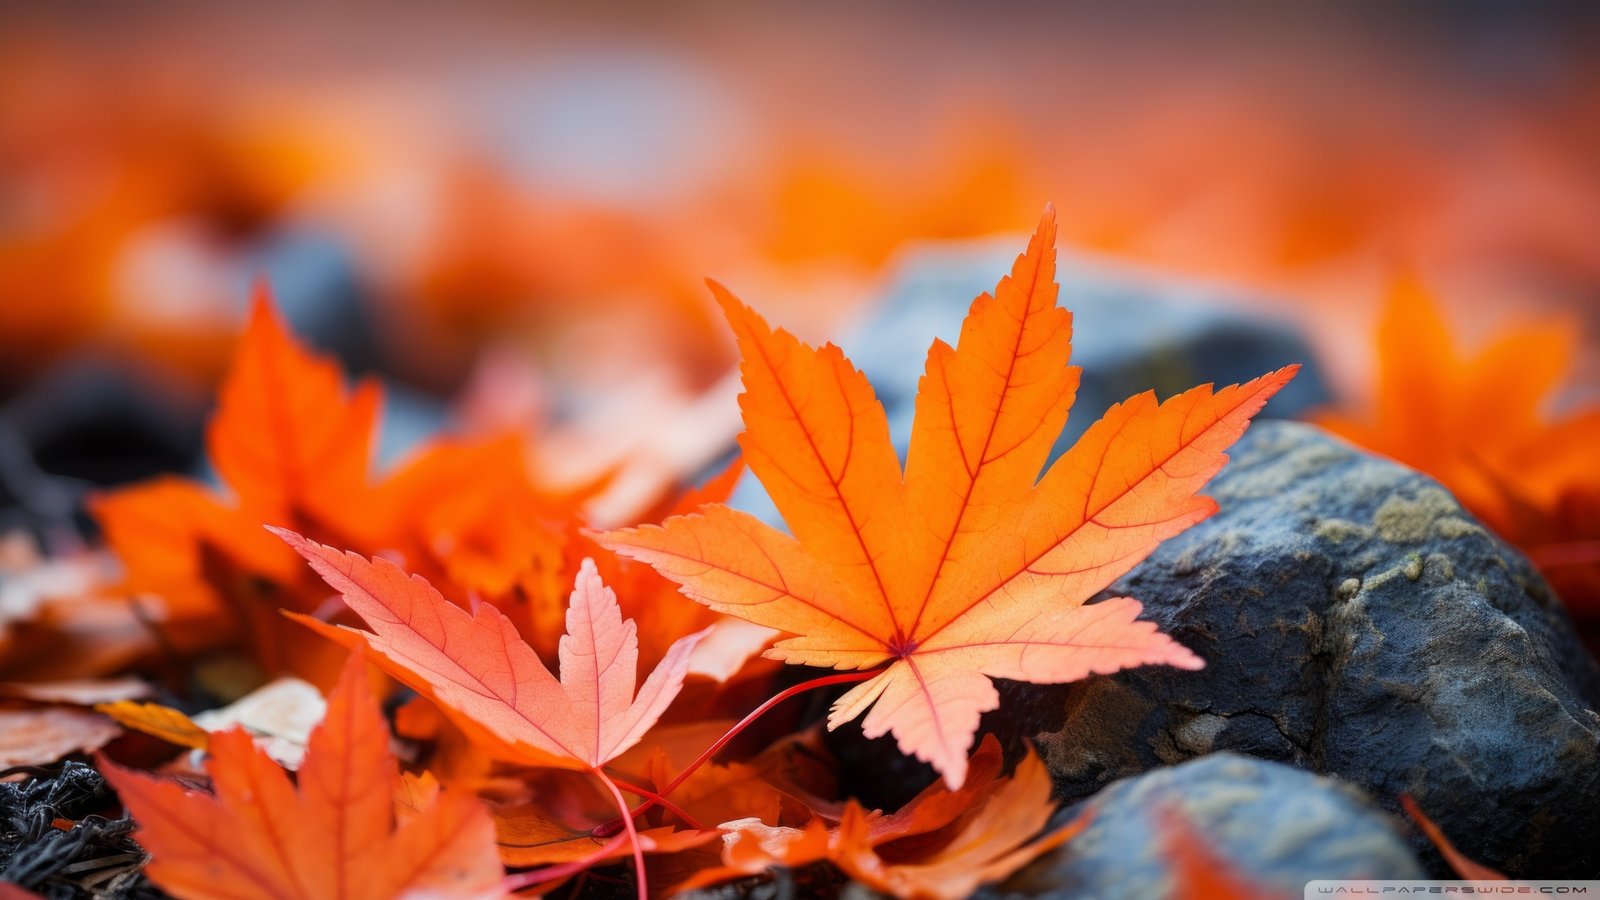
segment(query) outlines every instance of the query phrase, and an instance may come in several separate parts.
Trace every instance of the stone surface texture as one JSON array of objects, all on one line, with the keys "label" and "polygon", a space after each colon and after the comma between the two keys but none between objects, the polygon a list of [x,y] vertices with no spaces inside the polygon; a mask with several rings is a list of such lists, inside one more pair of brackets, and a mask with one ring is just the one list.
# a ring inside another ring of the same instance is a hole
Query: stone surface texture
[{"label": "stone surface texture", "polygon": [[[1260,422],[1235,447],[1232,463],[1207,490],[1222,504],[1219,514],[1172,540],[1105,593],[1139,598],[1149,617],[1208,661],[1200,673],[1146,667],[1063,686],[1006,685],[1001,708],[984,723],[1004,734],[1032,738],[1049,765],[1059,794],[1068,799],[1086,798],[1113,780],[1223,750],[1283,762],[1358,785],[1389,810],[1408,791],[1467,855],[1519,877],[1600,874],[1600,714],[1600,677],[1557,601],[1525,558],[1481,527],[1435,481],[1396,464],[1358,451],[1310,425]],[[1417,850],[1437,869],[1438,858],[1416,837]]]}]

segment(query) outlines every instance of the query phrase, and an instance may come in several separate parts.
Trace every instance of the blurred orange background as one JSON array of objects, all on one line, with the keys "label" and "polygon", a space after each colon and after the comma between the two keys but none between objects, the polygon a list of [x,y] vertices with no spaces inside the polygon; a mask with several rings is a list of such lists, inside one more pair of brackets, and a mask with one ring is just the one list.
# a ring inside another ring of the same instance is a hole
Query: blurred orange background
[{"label": "blurred orange background", "polygon": [[580,12],[506,2],[449,7],[424,4],[244,4],[8,5],[0,15],[0,365],[10,390],[83,349],[136,358],[201,391],[226,361],[253,275],[268,274],[289,310],[348,299],[362,324],[355,361],[378,360],[401,381],[449,395],[493,377],[508,357],[535,369],[552,395],[594,396],[649,380],[668,395],[691,396],[722,378],[732,356],[700,281],[715,274],[808,338],[832,335],[870,301],[896,251],[911,241],[1024,231],[1053,200],[1066,243],[1180,273],[1241,283],[1304,324],[1339,389],[1366,391],[1371,329],[1388,275],[1399,262],[1425,273],[1468,339],[1528,310],[1568,315],[1584,332],[1580,393],[1600,382],[1594,337],[1600,311],[1600,14],[1585,5],[1423,3],[1014,5],[902,4],[588,4]]}]

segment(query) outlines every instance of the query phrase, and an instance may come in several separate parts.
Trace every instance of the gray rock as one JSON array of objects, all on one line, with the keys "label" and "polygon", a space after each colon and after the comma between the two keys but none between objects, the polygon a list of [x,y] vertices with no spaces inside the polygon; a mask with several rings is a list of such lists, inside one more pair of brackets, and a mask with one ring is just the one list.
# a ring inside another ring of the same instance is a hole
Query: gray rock
[{"label": "gray rock", "polygon": [[[1054,450],[1061,453],[1113,404],[1148,389],[1166,397],[1207,382],[1237,384],[1294,362],[1304,365],[1300,373],[1263,411],[1263,416],[1293,417],[1332,399],[1308,342],[1292,325],[1241,311],[1239,289],[1169,276],[1080,253],[1063,252],[1058,272],[1062,305],[1074,313],[1073,363],[1084,369],[1073,413]],[[838,340],[853,362],[867,375],[886,410],[894,441],[903,459],[909,441],[917,383],[923,373],[927,349],[936,336],[954,344],[971,301],[1008,273],[1025,240],[1015,236],[996,240],[932,243],[907,251],[891,277],[883,298],[867,319]],[[755,480],[746,479],[731,502],[777,525],[779,517]]]},{"label": "gray rock", "polygon": [[[1169,542],[1106,593],[1140,598],[1148,616],[1208,661],[1206,669],[1194,673],[1151,667],[1063,686],[1007,685],[1001,707],[985,727],[1034,738],[1050,767],[1059,794],[1069,799],[1085,797],[1112,780],[1217,751],[1234,751],[1348,779],[1391,810],[1408,791],[1467,855],[1520,877],[1594,876],[1600,869],[1600,742],[1600,676],[1551,592],[1523,556],[1483,529],[1434,481],[1399,465],[1357,451],[1309,425],[1266,422],[1253,426],[1209,491],[1223,507],[1218,515]],[[1438,857],[1414,839],[1436,870]]]},{"label": "gray rock", "polygon": [[1090,824],[1064,847],[1017,874],[994,894],[1042,897],[1092,897],[1101,900],[1153,900],[1173,895],[1174,874],[1166,847],[1168,815],[1179,813],[1213,856],[1228,865],[1231,872],[1269,896],[1300,897],[1308,880],[1338,878],[1412,879],[1425,876],[1393,819],[1378,810],[1362,792],[1344,783],[1278,764],[1231,754],[1216,754],[1111,784],[1082,806],[1092,813]]}]

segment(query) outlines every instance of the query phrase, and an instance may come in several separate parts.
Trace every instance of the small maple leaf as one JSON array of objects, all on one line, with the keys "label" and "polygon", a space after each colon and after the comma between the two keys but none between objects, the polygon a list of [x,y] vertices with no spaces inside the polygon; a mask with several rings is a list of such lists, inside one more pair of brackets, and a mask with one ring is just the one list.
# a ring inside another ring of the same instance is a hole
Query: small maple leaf
[{"label": "small maple leaf", "polygon": [[377,653],[386,671],[436,703],[466,734],[523,762],[591,772],[610,792],[622,819],[634,857],[641,896],[647,888],[642,842],[617,783],[601,768],[639,742],[680,692],[693,650],[706,631],[679,638],[641,685],[637,684],[638,638],[635,622],[623,619],[614,592],[603,584],[592,561],[581,563],[566,615],[566,634],[559,639],[560,680],[550,673],[507,616],[487,603],[470,612],[449,602],[423,578],[408,575],[388,560],[367,558],[322,545],[282,528],[269,529],[293,547],[371,628],[371,632],[332,626],[299,614],[289,615],[341,643],[363,642]]},{"label": "small maple leaf", "polygon": [[366,681],[365,667],[358,655],[349,662],[329,700],[326,718],[312,734],[296,787],[242,728],[211,735],[207,765],[215,795],[186,792],[179,784],[154,778],[100,760],[100,768],[139,824],[138,839],[152,855],[147,873],[161,888],[181,898],[333,898],[353,900],[420,894],[471,896],[496,894],[502,871],[494,843],[494,823],[476,797],[458,792],[434,792],[397,827],[396,793],[402,786],[386,725]]},{"label": "small maple leaf", "polygon": [[638,742],[677,695],[687,669],[688,657],[703,633],[680,638],[636,692],[638,644],[635,623],[623,619],[614,593],[602,583],[590,560],[580,568],[567,613],[567,633],[559,640],[560,680],[553,676],[503,613],[486,603],[469,612],[445,600],[430,584],[382,558],[370,559],[317,543],[285,529],[270,528],[309,562],[313,568],[373,630],[366,632],[293,614],[296,619],[343,643],[363,641],[377,653],[387,672],[434,700],[459,723],[498,737],[503,745],[525,751],[528,762],[589,770],[602,766]]},{"label": "small maple leaf", "polygon": [[1054,215],[1048,209],[1028,248],[994,292],[973,302],[956,348],[937,340],[929,351],[904,472],[890,441],[886,417],[864,376],[832,344],[816,350],[767,325],[754,311],[712,284],[740,343],[745,391],[740,398],[746,429],[739,440],[747,461],[776,503],[794,537],[720,504],[652,526],[606,532],[598,540],[621,554],[649,562],[692,597],[714,609],[789,633],[767,655],[791,663],[858,669],[886,668],[839,699],[828,722],[833,728],[866,712],[863,728],[870,738],[892,731],[902,751],[934,764],[953,788],[961,785],[980,714],[999,705],[991,677],[1055,684],[1146,663],[1199,669],[1202,660],[1137,616],[1142,607],[1130,597],[1085,603],[1169,538],[1215,512],[1215,502],[1195,494],[1226,462],[1225,450],[1298,367],[1217,391],[1202,386],[1161,404],[1148,392],[1113,408],[1040,477],[1076,392],[1078,369],[1070,367],[1071,315],[1056,305]]},{"label": "small maple leaf", "polygon": [[987,736],[971,759],[972,778],[958,791],[936,781],[899,811],[887,816],[865,810],[852,799],[845,806],[837,826],[831,829],[819,818],[800,828],[767,825],[754,818],[725,822],[723,865],[697,873],[678,888],[684,890],[761,872],[777,864],[795,868],[826,859],[856,880],[897,897],[951,900],[968,897],[981,884],[1001,880],[1078,833],[1087,823],[1083,816],[1047,834],[1039,836],[1055,808],[1048,771],[1031,749],[1010,778],[1001,777],[1002,755],[998,741]]}]

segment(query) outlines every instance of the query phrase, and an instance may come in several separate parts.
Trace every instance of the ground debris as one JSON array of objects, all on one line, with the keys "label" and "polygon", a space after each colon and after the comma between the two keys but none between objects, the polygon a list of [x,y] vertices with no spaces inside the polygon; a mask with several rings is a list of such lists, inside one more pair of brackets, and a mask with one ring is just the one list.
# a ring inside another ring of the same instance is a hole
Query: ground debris
[{"label": "ground debris", "polygon": [[87,764],[69,760],[58,768],[24,770],[30,777],[25,781],[0,783],[0,881],[10,881],[52,900],[93,897],[109,900],[141,900],[165,896],[142,875],[146,855],[130,836],[135,826],[130,818],[108,819],[99,813],[120,808],[101,776]]}]

